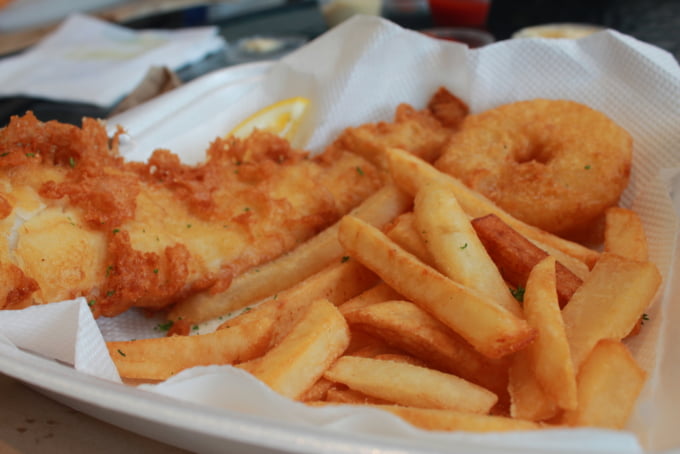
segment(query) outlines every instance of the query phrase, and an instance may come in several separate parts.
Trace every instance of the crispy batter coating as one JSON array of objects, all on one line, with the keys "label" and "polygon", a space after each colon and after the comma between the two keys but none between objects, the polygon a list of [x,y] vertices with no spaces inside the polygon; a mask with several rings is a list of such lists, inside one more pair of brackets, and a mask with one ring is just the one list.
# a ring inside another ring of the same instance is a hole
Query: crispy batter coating
[{"label": "crispy batter coating", "polygon": [[381,173],[364,158],[343,150],[334,150],[315,158],[292,148],[284,139],[259,131],[246,140],[217,139],[210,145],[205,162],[191,167],[167,150],[157,150],[147,162],[125,162],[118,153],[117,136],[110,140],[103,125],[95,119],[84,119],[82,128],[54,122],[41,123],[31,114],[14,118],[0,133],[0,229],[6,241],[0,245],[0,266],[7,277],[0,288],[0,308],[16,308],[81,296],[87,297],[95,315],[114,316],[134,306],[158,311],[201,291],[217,292],[228,287],[234,276],[285,253],[335,221],[383,184]]},{"label": "crispy batter coating", "polygon": [[443,126],[451,129],[456,130],[461,126],[463,120],[469,113],[469,106],[464,102],[444,87],[440,87],[432,96],[428,103],[428,110],[432,112],[433,116],[438,119]]},{"label": "crispy batter coating", "polygon": [[564,236],[577,237],[594,225],[608,207],[615,205],[628,182],[632,163],[632,140],[631,135],[602,113],[574,101],[536,99],[508,104],[474,115],[466,117],[459,132],[454,135],[436,164],[439,169],[457,177],[470,187],[482,193],[519,219],[553,233]]},{"label": "crispy batter coating", "polygon": [[460,100],[444,88],[440,87],[430,100],[426,109],[418,110],[408,104],[398,104],[393,121],[364,124],[360,126],[347,128],[335,141],[332,147],[356,152],[383,169],[387,169],[387,163],[384,154],[385,149],[391,147],[401,148],[429,162],[433,162],[440,155],[450,136],[458,127],[468,112],[467,106]]}]

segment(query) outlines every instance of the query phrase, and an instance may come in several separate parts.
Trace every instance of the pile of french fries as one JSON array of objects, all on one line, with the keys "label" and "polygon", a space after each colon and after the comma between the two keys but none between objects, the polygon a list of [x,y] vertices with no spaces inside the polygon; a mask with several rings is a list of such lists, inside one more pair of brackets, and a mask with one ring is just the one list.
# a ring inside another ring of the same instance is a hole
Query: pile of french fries
[{"label": "pile of french fries", "polygon": [[623,429],[647,377],[622,341],[634,334],[661,285],[661,274],[648,258],[646,238],[639,218],[633,211],[616,207],[607,211],[603,251],[595,251],[522,223],[455,179],[405,151],[395,148],[385,150],[391,182],[335,225],[292,252],[235,280],[216,308],[198,305],[181,314],[196,323],[246,307],[253,307],[225,321],[212,333],[108,343],[109,351],[122,377],[132,380],[162,381],[193,365],[228,364],[247,371],[284,396],[313,405],[343,404],[372,406],[393,413],[416,426],[427,430],[503,431],[565,426],[586,426]]}]

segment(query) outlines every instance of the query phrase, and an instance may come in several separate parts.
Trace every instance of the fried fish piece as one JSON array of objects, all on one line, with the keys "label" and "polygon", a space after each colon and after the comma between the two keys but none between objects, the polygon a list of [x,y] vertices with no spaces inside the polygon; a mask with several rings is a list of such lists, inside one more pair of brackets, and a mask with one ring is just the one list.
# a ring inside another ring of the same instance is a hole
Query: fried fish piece
[{"label": "fried fish piece", "polygon": [[344,150],[330,150],[316,158],[290,147],[287,141],[259,130],[246,139],[216,139],[209,147],[204,163],[187,166],[168,150],[157,150],[147,162],[125,162],[118,152],[117,136],[110,140],[101,121],[85,118],[81,127],[52,122],[41,123],[31,113],[15,118],[0,133],[0,231],[6,240],[0,247],[0,266],[12,269],[14,278],[0,290],[0,308],[17,308],[81,296],[88,297],[95,315],[114,316],[134,306],[159,310],[201,291],[218,292],[228,287],[233,277],[285,253],[334,222],[383,184],[382,174],[364,158]]},{"label": "fried fish piece", "polygon": [[467,104],[448,90],[448,89],[442,86],[433,94],[428,103],[428,108],[444,127],[456,130],[460,127],[464,119],[469,113],[469,108]]},{"label": "fried fish piece", "polygon": [[[393,122],[387,122],[369,123],[345,129],[331,146],[352,151],[362,156],[381,168],[387,169],[387,161],[385,155],[385,149],[395,147],[405,150],[429,162],[433,161],[439,156],[453,131],[452,125],[454,121],[449,108],[451,101],[441,94],[432,98],[430,106],[435,110],[426,109],[418,110],[408,104],[403,103],[397,106]],[[448,124],[444,125],[438,118],[435,111],[444,118],[448,118]]]}]

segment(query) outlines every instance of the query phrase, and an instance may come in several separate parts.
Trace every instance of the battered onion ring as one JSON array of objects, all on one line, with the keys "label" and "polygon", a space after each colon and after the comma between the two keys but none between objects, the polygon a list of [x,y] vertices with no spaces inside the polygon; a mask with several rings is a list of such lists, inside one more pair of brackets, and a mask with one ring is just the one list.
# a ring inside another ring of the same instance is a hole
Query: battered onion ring
[{"label": "battered onion ring", "polygon": [[508,104],[466,118],[459,132],[454,135],[436,164],[438,168],[461,179],[464,183],[482,193],[519,219],[558,235],[574,237],[591,228],[606,208],[616,204],[629,179],[632,156],[632,138],[627,132],[602,113],[579,103],[563,100],[536,99]]}]

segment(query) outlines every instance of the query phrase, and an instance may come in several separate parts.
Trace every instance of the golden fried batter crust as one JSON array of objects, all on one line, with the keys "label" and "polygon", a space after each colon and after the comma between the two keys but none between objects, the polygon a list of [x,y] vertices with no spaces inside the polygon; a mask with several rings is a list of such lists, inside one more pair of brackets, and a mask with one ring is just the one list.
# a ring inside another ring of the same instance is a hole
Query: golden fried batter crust
[{"label": "golden fried batter crust", "polygon": [[117,136],[110,140],[102,122],[85,118],[81,127],[52,122],[41,123],[31,113],[15,118],[0,133],[0,229],[5,240],[0,246],[0,266],[8,277],[0,288],[0,308],[21,307],[81,296],[87,297],[95,315],[114,316],[134,306],[160,310],[201,291],[217,292],[228,287],[232,278],[250,268],[281,255],[335,221],[383,184],[381,173],[364,158],[345,150],[333,150],[314,159],[273,135],[258,131],[246,140],[216,139],[209,147],[204,163],[188,166],[168,150],[157,150],[147,162],[125,162],[118,152]]},{"label": "golden fried batter crust", "polygon": [[627,186],[631,169],[633,144],[630,134],[605,115],[583,104],[565,100],[532,99],[508,104],[466,117],[459,132],[453,135],[442,155],[436,162],[437,168],[460,179],[467,185],[485,195],[517,218],[549,232],[574,238],[591,231],[606,208],[616,205],[623,190]]}]

